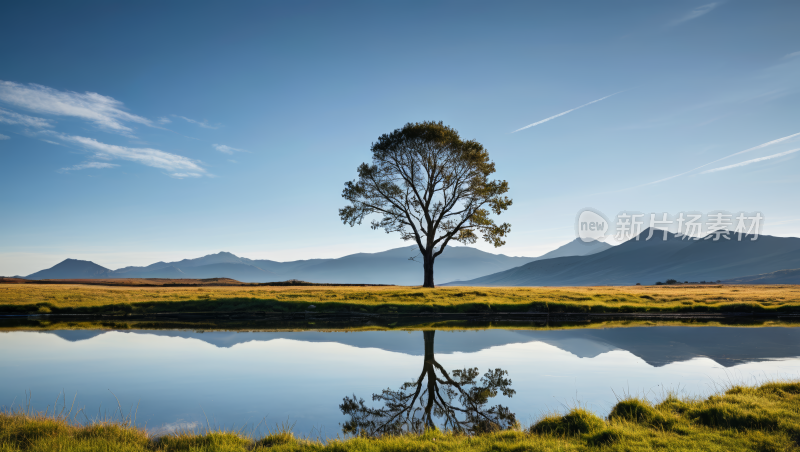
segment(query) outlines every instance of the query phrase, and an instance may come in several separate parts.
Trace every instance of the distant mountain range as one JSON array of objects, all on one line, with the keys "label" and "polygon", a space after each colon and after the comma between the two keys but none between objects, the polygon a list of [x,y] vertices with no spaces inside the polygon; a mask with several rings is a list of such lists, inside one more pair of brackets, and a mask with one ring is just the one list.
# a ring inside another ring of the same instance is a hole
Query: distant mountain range
[{"label": "distant mountain range", "polygon": [[[656,231],[650,240],[645,240],[650,230],[645,230],[639,237],[614,247],[602,242],[584,243],[578,239],[539,257],[513,257],[485,252],[469,247],[449,247],[435,262],[435,280],[442,285],[465,286],[556,286],[652,284],[669,279],[681,281],[720,281],[733,284],[800,284],[800,238],[785,238],[761,235],[754,241],[747,235],[740,240],[691,240],[669,233],[663,241],[663,231]],[[294,279],[318,283],[419,285],[422,280],[422,265],[416,245],[375,253],[359,253],[336,259],[317,259],[283,262],[242,258],[227,252],[173,262],[159,262],[143,267],[129,267],[111,270],[89,261],[68,259],[51,268],[28,275],[28,279],[179,278],[198,279],[224,277],[244,282],[270,282]]]},{"label": "distant mountain range", "polygon": [[[656,231],[650,240],[645,240],[650,230],[645,230],[639,236],[605,251],[586,256],[561,257],[530,262],[518,267],[466,281],[454,282],[448,285],[473,286],[559,286],[651,284],[668,279],[675,279],[679,281],[710,281],[725,280],[729,282],[747,275],[760,275],[751,279],[752,283],[776,282],[785,277],[788,282],[794,273],[782,270],[800,268],[800,238],[785,238],[762,235],[753,241],[750,236],[743,236],[739,242],[734,235],[731,240],[722,239],[715,241],[708,237],[698,240],[687,239],[667,232],[667,239],[662,241],[663,231]],[[770,277],[762,274],[780,272]]]},{"label": "distant mountain range", "polygon": [[[225,252],[174,262],[159,262],[143,267],[127,267],[115,270],[111,270],[89,261],[67,259],[51,268],[28,275],[28,279],[168,278],[173,279],[188,278],[197,279],[221,277],[231,278],[244,282],[270,282],[294,279],[319,283],[349,283],[415,285],[421,284],[423,275],[421,259],[416,245],[375,253],[359,253],[336,259],[317,259],[286,262],[247,259]],[[442,282],[471,279],[488,274],[506,270],[531,262],[558,256],[586,255],[606,250],[611,246],[601,242],[584,243],[577,239],[538,258],[518,257],[487,253],[471,247],[449,247],[437,258],[435,266],[435,280]],[[416,255],[416,261],[408,260]]]}]

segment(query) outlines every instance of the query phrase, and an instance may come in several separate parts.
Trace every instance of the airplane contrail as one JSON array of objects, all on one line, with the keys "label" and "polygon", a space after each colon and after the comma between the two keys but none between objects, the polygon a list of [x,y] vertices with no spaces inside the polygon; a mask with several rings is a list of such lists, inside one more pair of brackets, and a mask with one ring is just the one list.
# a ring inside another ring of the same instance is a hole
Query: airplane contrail
[{"label": "airplane contrail", "polygon": [[580,106],[558,114],[539,121],[528,125],[514,131],[511,133],[515,133],[528,128],[533,127],[559,117],[567,114],[571,112],[592,104],[603,100],[613,96],[620,93],[622,91],[615,93],[596,100],[590,102]]},{"label": "airplane contrail", "polygon": [[738,155],[762,148],[785,141],[800,135],[800,133],[796,133],[791,135],[767,142],[729,155],[705,164],[679,174],[655,181],[630,188],[637,188],[655,184],[679,177],[692,172],[721,161]]},{"label": "airplane contrail", "polygon": [[707,170],[702,172],[701,174],[711,173],[725,170],[729,169],[748,165],[754,163],[784,156],[795,152],[800,151],[800,148],[795,149],[779,153],[768,156],[757,158],[734,164],[722,167]]},{"label": "airplane contrail", "polygon": [[[737,152],[702,165],[678,174],[651,182],[609,192],[597,193],[598,194],[611,194],[652,185],[667,181],[693,172],[710,165],[726,159],[752,151],[764,148],[768,146],[782,142],[798,136],[800,136],[800,132],[777,139]],[[728,167],[724,167],[716,170],[728,169]],[[704,171],[703,174],[710,171]],[[747,161],[752,163],[755,161]],[[729,166],[733,167],[734,165]]]}]

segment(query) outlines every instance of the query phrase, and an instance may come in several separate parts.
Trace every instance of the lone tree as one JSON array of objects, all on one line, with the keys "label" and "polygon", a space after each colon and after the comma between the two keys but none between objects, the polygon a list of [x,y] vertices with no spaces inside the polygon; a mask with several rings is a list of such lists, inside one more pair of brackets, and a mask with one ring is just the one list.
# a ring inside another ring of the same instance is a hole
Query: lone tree
[{"label": "lone tree", "polygon": [[372,214],[381,215],[381,219],[370,222],[373,229],[383,228],[387,233],[400,232],[402,240],[415,240],[423,258],[424,278],[423,287],[434,287],[433,267],[435,259],[440,255],[451,240],[467,244],[475,243],[479,236],[496,247],[505,245],[504,237],[511,231],[508,223],[497,225],[490,217],[491,213],[499,214],[512,204],[512,200],[503,195],[508,191],[507,181],[489,180],[489,176],[496,171],[484,146],[473,140],[463,141],[455,130],[438,122],[409,123],[389,134],[384,134],[371,146],[372,164],[363,163],[358,168],[358,180],[346,182],[342,196],[351,203],[338,211],[343,223],[353,226]]},{"label": "lone tree", "polygon": [[441,427],[445,430],[471,434],[509,429],[518,425],[515,414],[502,405],[488,406],[489,400],[501,394],[510,398],[517,392],[510,388],[512,381],[507,377],[508,372],[502,369],[489,370],[478,381],[479,373],[477,368],[467,368],[453,371],[451,376],[436,360],[434,353],[434,331],[423,331],[425,351],[422,372],[416,380],[403,384],[399,390],[385,389],[379,394],[372,394],[373,402],[383,402],[383,406],[378,408],[369,407],[364,400],[355,396],[345,397],[339,407],[343,414],[351,416],[342,426],[343,433],[364,436],[396,435],[411,432],[420,433],[429,428],[437,428],[433,418],[441,418]]}]

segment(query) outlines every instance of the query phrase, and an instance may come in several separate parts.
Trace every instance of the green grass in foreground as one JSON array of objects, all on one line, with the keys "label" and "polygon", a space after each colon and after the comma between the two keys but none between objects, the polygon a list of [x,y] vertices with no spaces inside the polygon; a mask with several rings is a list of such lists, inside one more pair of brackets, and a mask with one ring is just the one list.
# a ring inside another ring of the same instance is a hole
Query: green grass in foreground
[{"label": "green grass in foreground", "polygon": [[184,432],[155,438],[127,423],[102,422],[85,425],[71,424],[68,416],[52,417],[21,412],[0,414],[0,451],[59,451],[68,452],[91,451],[229,451],[275,450],[280,451],[499,451],[652,451],[783,451],[800,450],[800,381],[766,383],[759,387],[735,386],[705,399],[682,399],[672,396],[655,405],[642,399],[630,398],[620,401],[605,420],[577,407],[564,415],[548,415],[526,430],[505,431],[474,436],[466,436],[431,430],[424,434],[374,438],[355,438],[322,442],[299,439],[286,430],[255,439],[236,432],[217,431],[201,433]]},{"label": "green grass in foreground", "polygon": [[432,289],[413,287],[202,287],[120,287],[73,285],[0,284],[0,314],[110,314],[117,315],[171,312],[211,312],[228,313],[257,311],[279,313],[303,312],[312,309],[316,312],[356,312],[382,314],[424,313],[545,312],[617,313],[622,312],[800,312],[800,286],[632,286],[610,287],[532,287],[476,288],[445,287]]}]

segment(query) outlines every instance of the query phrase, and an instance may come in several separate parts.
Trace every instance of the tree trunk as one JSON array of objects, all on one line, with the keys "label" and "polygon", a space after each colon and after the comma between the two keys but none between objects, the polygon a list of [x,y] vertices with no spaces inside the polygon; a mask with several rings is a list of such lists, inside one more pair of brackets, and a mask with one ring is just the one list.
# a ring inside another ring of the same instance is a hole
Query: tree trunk
[{"label": "tree trunk", "polygon": [[432,252],[423,256],[424,278],[423,287],[434,288],[433,264],[434,260]]},{"label": "tree trunk", "polygon": [[425,406],[423,418],[426,428],[436,428],[432,418],[432,414],[436,393],[436,377],[434,363],[434,338],[435,330],[423,331],[424,341],[425,357],[424,368],[427,375],[427,395],[428,399]]},{"label": "tree trunk", "polygon": [[434,340],[435,330],[423,330],[424,342],[424,351],[425,355],[424,358],[425,362],[432,361],[434,360]]}]

